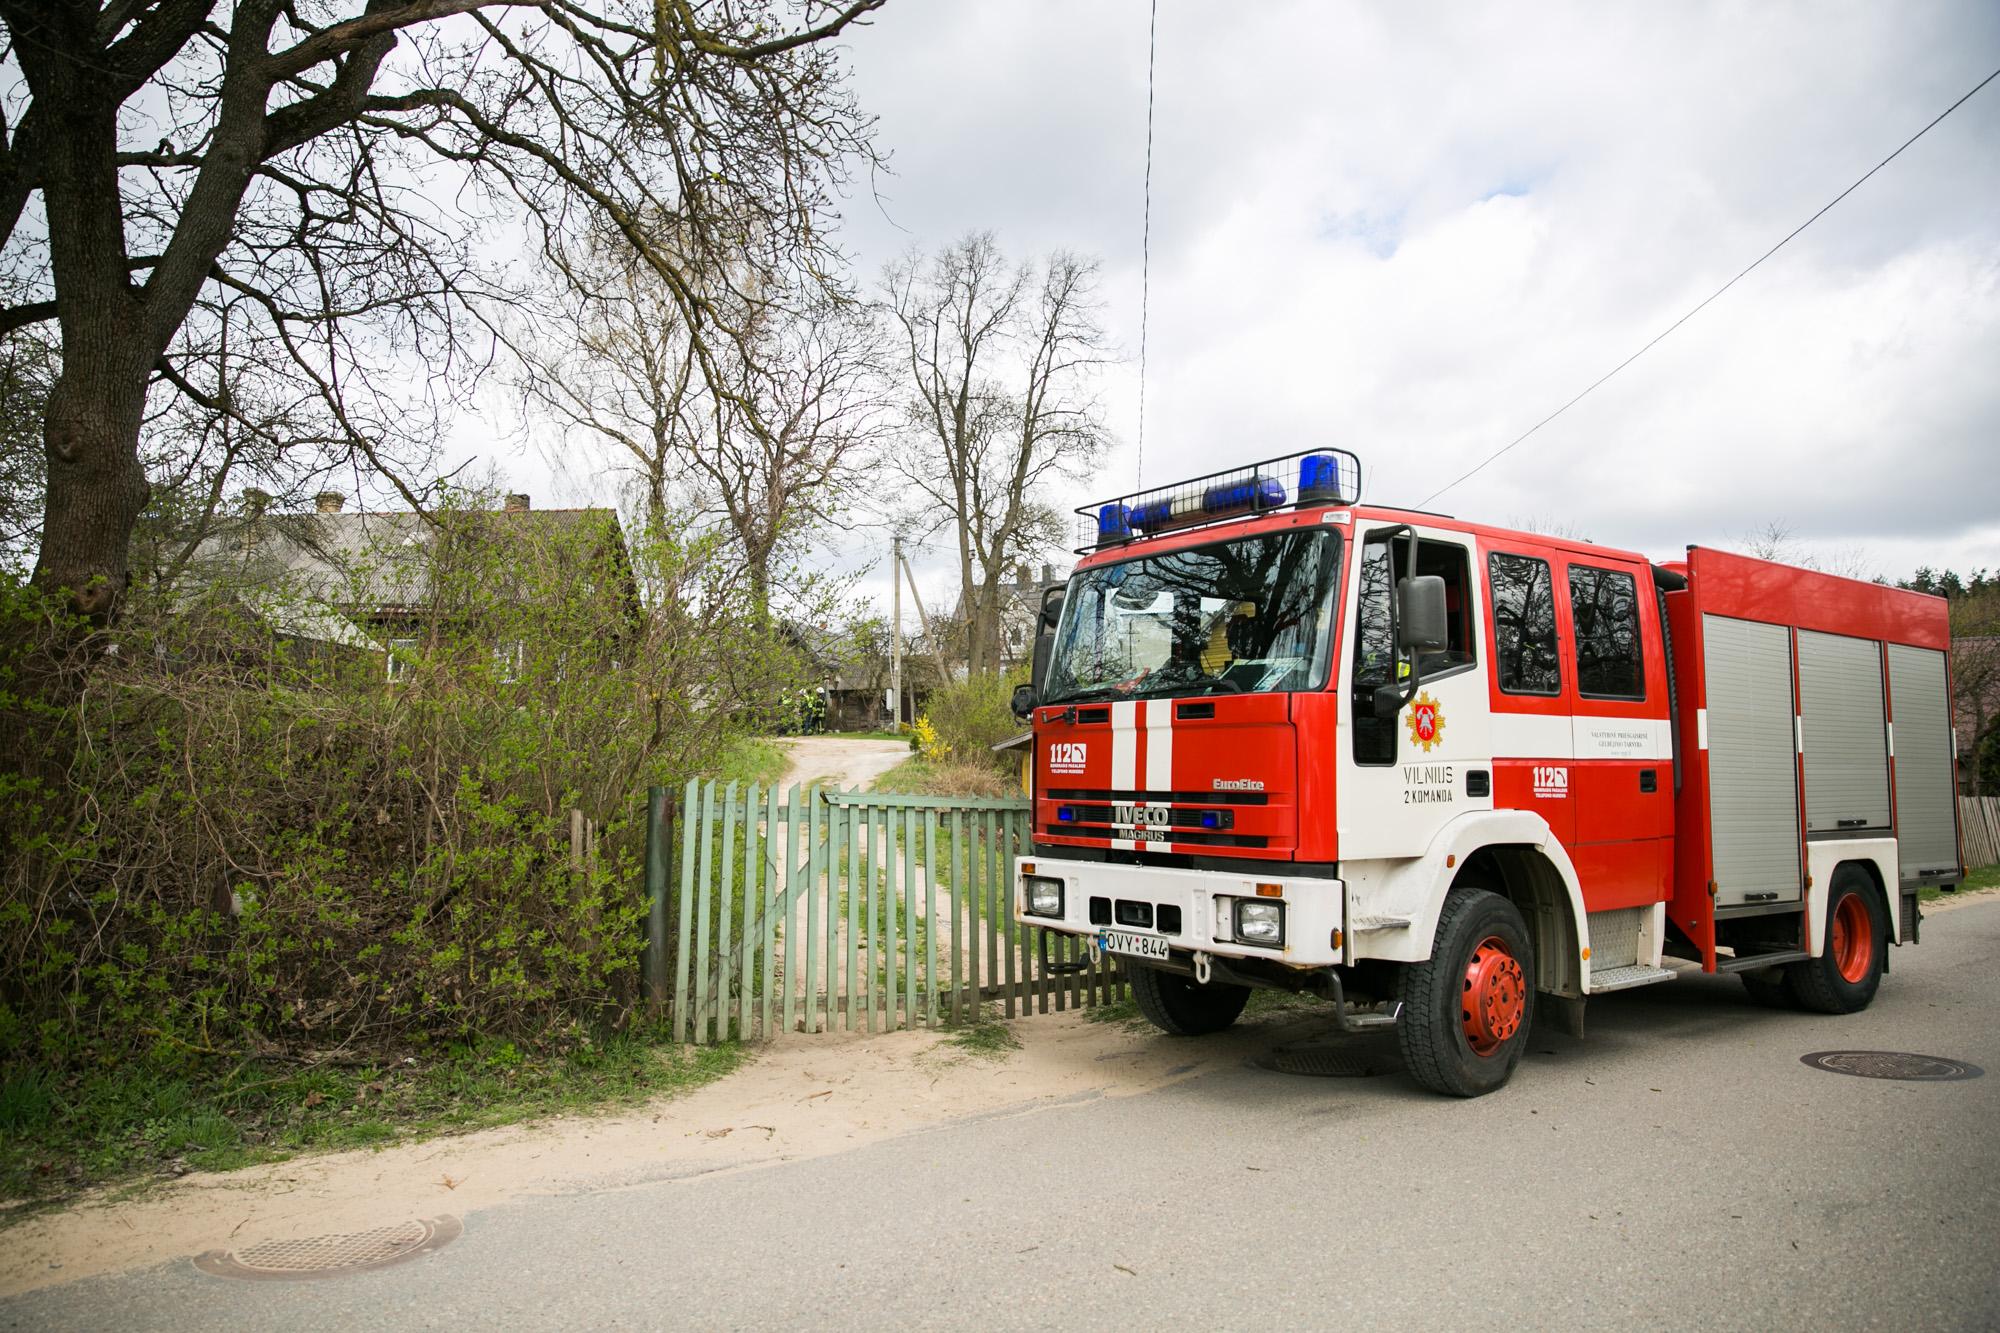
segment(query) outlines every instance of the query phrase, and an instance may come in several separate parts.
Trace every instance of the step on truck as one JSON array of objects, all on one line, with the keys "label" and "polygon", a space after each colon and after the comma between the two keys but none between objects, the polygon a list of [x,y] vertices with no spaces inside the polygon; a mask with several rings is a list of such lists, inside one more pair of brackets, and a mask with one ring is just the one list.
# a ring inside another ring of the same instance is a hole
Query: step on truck
[{"label": "step on truck", "polygon": [[1320,449],[1086,506],[1076,572],[1044,601],[1031,682],[1016,691],[1015,711],[1033,721],[1032,852],[1015,862],[1015,917],[1023,924],[1081,936],[1121,961],[1143,1015],[1170,1034],[1212,1033],[1233,1023],[1254,987],[1322,996],[1345,1031],[1393,1028],[1411,1075],[1436,1092],[1470,1097],[1502,1086],[1518,1063],[1538,1008],[1579,1035],[1588,997],[1700,972],[1735,972],[1755,1002],[1845,1014],[1872,1001],[1895,945],[1917,943],[1919,887],[1961,881],[1945,603],[1932,597],[1695,546],[1671,562],[1564,538],[1360,503],[1360,461],[1348,451]]}]

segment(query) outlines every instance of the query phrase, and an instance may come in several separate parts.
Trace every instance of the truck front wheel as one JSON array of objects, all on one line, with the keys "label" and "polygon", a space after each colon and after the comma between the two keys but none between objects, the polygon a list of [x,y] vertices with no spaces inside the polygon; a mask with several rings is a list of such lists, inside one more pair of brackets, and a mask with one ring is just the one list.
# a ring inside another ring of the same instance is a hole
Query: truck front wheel
[{"label": "truck front wheel", "polygon": [[1478,1096],[1503,1086],[1518,1063],[1529,1038],[1534,1002],[1534,962],[1532,944],[1520,911],[1507,899],[1484,889],[1461,887],[1449,893],[1441,913],[1430,959],[1402,967],[1401,996],[1404,1008],[1396,1031],[1407,1068],[1419,1084],[1435,1092],[1460,1097]]},{"label": "truck front wheel", "polygon": [[1127,963],[1133,997],[1142,1015],[1155,1026],[1171,1035],[1190,1036],[1214,1033],[1230,1027],[1242,1013],[1249,995],[1249,987],[1225,984],[1202,985],[1185,977],[1140,964]]}]

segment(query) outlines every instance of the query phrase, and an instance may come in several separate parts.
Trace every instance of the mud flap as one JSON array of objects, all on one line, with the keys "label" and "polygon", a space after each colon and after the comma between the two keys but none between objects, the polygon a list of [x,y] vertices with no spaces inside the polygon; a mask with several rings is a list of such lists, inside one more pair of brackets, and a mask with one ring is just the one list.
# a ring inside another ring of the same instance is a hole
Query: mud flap
[{"label": "mud flap", "polygon": [[1537,992],[1537,1001],[1539,1012],[1550,1016],[1560,1030],[1572,1037],[1580,1039],[1584,1037],[1584,1017],[1587,998],[1580,996],[1567,996],[1546,992]]}]

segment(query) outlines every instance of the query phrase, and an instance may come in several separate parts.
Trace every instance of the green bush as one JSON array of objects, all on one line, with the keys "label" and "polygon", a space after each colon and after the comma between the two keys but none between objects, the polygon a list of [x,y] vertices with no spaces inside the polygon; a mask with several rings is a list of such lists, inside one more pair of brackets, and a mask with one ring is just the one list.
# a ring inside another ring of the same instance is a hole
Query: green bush
[{"label": "green bush", "polygon": [[991,747],[1023,731],[1026,725],[1012,715],[1011,702],[1014,687],[1022,677],[991,673],[946,683],[929,694],[924,715],[936,736],[935,748],[926,752],[926,757],[1010,773],[1016,768],[1016,756],[994,753]]},{"label": "green bush", "polygon": [[[540,525],[532,542],[490,511],[445,513],[421,543],[346,556],[344,590],[286,564],[208,573],[176,595],[136,594],[113,630],[82,638],[14,586],[10,681],[32,654],[64,650],[84,664],[67,688],[31,702],[33,748],[19,776],[0,779],[0,1056],[48,1064],[395,1047],[494,1035],[541,1042],[624,1021],[637,998],[645,787],[676,784],[705,767],[795,683],[795,658],[741,592],[728,562],[707,542],[662,537],[627,551],[603,525]],[[390,636],[345,632],[389,585],[405,596],[403,627]],[[35,1096],[24,1083],[0,1098],[12,1109]],[[366,561],[408,562],[408,569],[358,568]],[[579,855],[574,811],[590,832]],[[394,637],[394,669],[376,643]]]}]

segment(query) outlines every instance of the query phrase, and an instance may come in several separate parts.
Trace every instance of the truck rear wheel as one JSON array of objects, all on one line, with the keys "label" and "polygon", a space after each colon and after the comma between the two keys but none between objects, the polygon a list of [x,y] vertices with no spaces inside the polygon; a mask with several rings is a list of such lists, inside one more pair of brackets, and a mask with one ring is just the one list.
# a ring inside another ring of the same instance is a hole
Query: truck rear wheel
[{"label": "truck rear wheel", "polygon": [[1854,1013],[1868,1006],[1878,989],[1884,966],[1889,934],[1886,909],[1871,877],[1851,863],[1836,870],[1830,888],[1822,956],[1788,965],[1788,983],[1799,1004],[1810,1010],[1832,1014]]},{"label": "truck rear wheel", "polygon": [[1473,1097],[1495,1090],[1506,1082],[1521,1058],[1532,1025],[1534,960],[1532,944],[1520,911],[1507,899],[1484,889],[1461,887],[1447,895],[1429,960],[1403,966],[1400,991],[1404,1009],[1396,1029],[1402,1054],[1411,1075],[1425,1088],[1450,1096]]},{"label": "truck rear wheel", "polygon": [[1187,1036],[1204,1035],[1227,1029],[1237,1020],[1247,1003],[1249,987],[1225,984],[1200,985],[1192,979],[1140,964],[1129,964],[1132,995],[1142,1015],[1157,1028],[1172,1035]]}]

